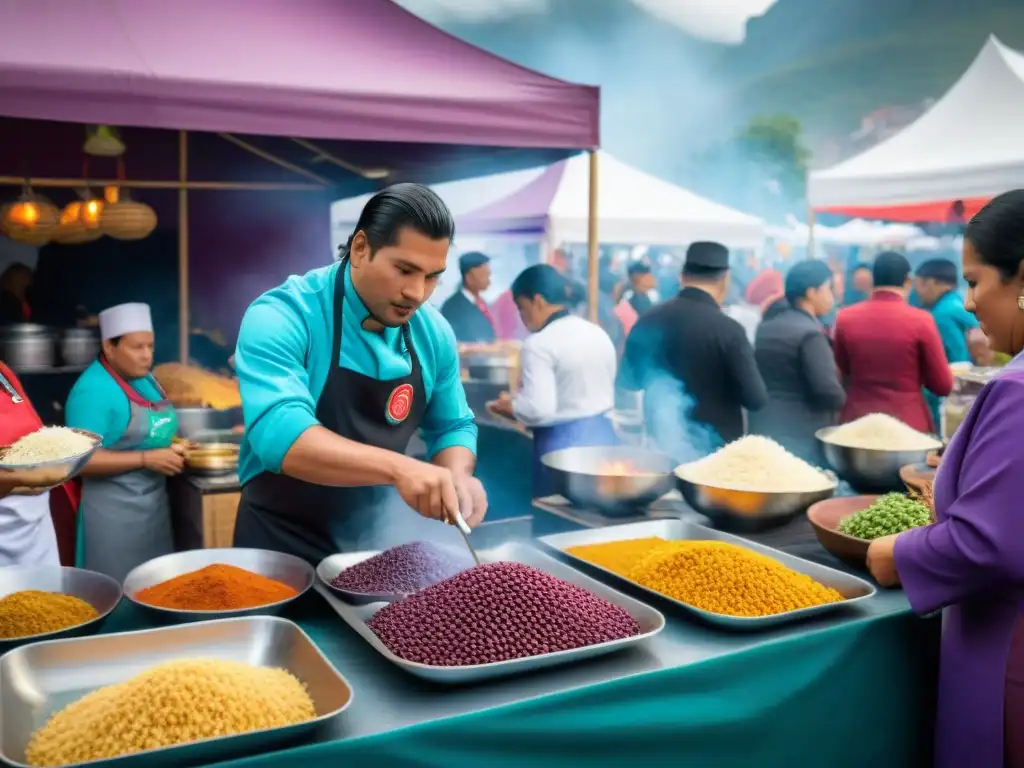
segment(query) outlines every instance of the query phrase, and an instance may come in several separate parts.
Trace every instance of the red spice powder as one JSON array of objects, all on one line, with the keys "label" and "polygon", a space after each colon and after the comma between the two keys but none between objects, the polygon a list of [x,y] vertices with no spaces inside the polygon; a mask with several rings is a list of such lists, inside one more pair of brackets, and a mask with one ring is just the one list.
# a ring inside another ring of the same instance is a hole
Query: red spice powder
[{"label": "red spice powder", "polygon": [[134,597],[137,601],[157,607],[184,610],[234,610],[258,607],[281,601],[296,595],[297,591],[288,585],[235,566],[224,564],[214,564],[195,571],[190,572],[137,592]]}]

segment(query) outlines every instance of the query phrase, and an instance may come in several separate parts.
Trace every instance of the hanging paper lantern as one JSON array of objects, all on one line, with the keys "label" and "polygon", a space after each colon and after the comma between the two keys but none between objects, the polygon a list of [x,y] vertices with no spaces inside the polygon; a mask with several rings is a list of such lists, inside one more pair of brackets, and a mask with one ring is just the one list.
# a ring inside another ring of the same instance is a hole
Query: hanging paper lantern
[{"label": "hanging paper lantern", "polygon": [[115,185],[109,185],[104,188],[104,199],[105,203],[110,205],[115,204],[120,200],[120,188]]},{"label": "hanging paper lantern", "polygon": [[155,211],[148,205],[132,200],[127,194],[123,194],[118,202],[106,205],[103,210],[101,220],[103,232],[113,238],[121,240],[140,240],[151,234],[157,226],[157,217]]},{"label": "hanging paper lantern", "polygon": [[79,214],[79,220],[88,230],[100,230],[102,213],[103,214],[104,200],[89,196],[83,200]]},{"label": "hanging paper lantern", "polygon": [[44,198],[27,189],[17,201],[4,207],[0,216],[0,231],[10,239],[32,245],[42,245],[49,242],[58,225],[59,213],[57,208]]},{"label": "hanging paper lantern", "polygon": [[103,234],[100,228],[90,229],[82,222],[82,209],[84,205],[84,200],[76,200],[65,207],[61,212],[58,226],[52,238],[55,243],[66,245],[80,244],[98,239]]}]

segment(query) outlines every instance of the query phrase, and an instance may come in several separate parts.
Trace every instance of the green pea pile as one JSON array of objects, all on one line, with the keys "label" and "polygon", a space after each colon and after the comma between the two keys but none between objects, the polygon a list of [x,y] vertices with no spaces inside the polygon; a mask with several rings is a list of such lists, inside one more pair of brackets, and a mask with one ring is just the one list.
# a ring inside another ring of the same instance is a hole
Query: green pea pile
[{"label": "green pea pile", "polygon": [[877,499],[871,506],[840,521],[838,528],[839,532],[862,539],[871,540],[930,524],[930,511],[926,505],[899,493],[889,493]]}]

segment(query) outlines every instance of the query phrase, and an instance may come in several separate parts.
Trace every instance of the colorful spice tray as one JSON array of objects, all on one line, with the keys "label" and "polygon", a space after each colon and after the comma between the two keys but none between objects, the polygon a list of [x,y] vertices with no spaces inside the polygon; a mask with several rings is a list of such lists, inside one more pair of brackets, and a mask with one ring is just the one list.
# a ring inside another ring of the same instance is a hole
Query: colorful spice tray
[{"label": "colorful spice tray", "polygon": [[[309,590],[316,578],[313,567],[300,558],[288,554],[258,549],[223,548],[189,550],[166,555],[153,559],[133,569],[127,576],[123,585],[124,596],[141,609],[165,619],[182,622],[195,621],[206,621],[214,619],[277,613]],[[296,594],[286,599],[263,606],[234,610],[182,610],[156,606],[138,601],[135,597],[142,590],[194,571],[216,564],[231,565],[280,582],[294,589]]]},{"label": "colorful spice tray", "polygon": [[9,652],[0,659],[0,699],[3,703],[3,721],[0,730],[0,760],[17,768],[26,768],[25,751],[32,733],[45,724],[54,713],[96,689],[125,681],[155,665],[184,658],[210,658],[285,669],[306,686],[315,706],[316,718],[302,723],[139,752],[108,760],[86,762],[79,765],[108,765],[120,768],[172,768],[183,765],[200,765],[263,752],[286,745],[344,713],[354,697],[351,686],[300,627],[286,619],[262,616],[228,619],[139,631],[33,643]]},{"label": "colorful spice tray", "polygon": [[[710,624],[733,630],[762,630],[847,608],[865,602],[877,592],[874,585],[851,574],[797,557],[743,538],[683,520],[660,520],[550,535],[538,539],[541,546],[557,553],[579,568],[589,569],[643,591],[659,600],[666,601]],[[573,547],[653,537],[674,541],[715,541],[733,544],[772,558],[785,566],[841,593],[846,600],[760,617],[744,617],[706,611],[642,586],[612,571],[574,556],[566,551]]]},{"label": "colorful spice tray", "polygon": [[[665,627],[665,618],[659,611],[618,591],[525,543],[511,542],[496,548],[477,552],[482,563],[515,562],[525,564],[582,588],[624,609],[639,624],[640,634],[626,638],[568,650],[491,663],[460,666],[437,666],[408,661],[392,653],[366,624],[388,603],[352,605],[339,598],[324,583],[317,583],[314,587],[342,619],[388,661],[412,675],[441,684],[466,684],[579,661],[633,647],[649,640]],[[364,560],[378,552],[359,553]]]}]

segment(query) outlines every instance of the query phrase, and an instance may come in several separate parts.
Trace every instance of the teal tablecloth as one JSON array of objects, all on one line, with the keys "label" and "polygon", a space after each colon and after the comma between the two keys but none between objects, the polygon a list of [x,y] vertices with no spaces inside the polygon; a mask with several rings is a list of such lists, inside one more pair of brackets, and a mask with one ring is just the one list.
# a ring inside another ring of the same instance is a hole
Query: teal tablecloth
[{"label": "teal tablecloth", "polygon": [[[218,764],[223,768],[302,768],[352,766],[435,766],[449,768],[642,766],[681,765],[715,768],[861,768],[929,765],[938,623],[912,617],[900,592],[881,594],[870,612],[835,625],[819,622],[801,629],[762,635],[731,635],[693,625],[664,606],[674,638],[692,638],[698,651],[675,666],[636,649],[630,659],[635,668],[653,668],[618,679],[594,682],[622,661],[595,661],[501,683],[449,689],[426,684],[390,667],[333,613],[318,595],[310,594],[289,616],[303,627],[357,690],[352,706],[326,741]],[[108,622],[106,632],[142,628],[144,620],[134,607],[125,604]]]}]

